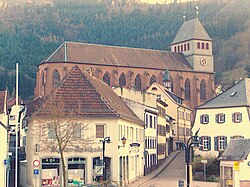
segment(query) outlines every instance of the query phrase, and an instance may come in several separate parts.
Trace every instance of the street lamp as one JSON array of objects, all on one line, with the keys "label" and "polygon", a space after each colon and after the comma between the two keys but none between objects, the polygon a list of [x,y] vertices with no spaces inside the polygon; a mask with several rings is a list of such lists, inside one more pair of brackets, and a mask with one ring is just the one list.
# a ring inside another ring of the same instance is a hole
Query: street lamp
[{"label": "street lamp", "polygon": [[103,150],[103,181],[107,180],[106,179],[106,173],[105,170],[106,172],[105,164],[105,160],[104,162],[105,156],[105,143],[111,143],[110,137],[106,137],[102,140],[99,141],[102,142]]},{"label": "street lamp", "polygon": [[200,129],[198,129],[195,134],[195,135],[190,137],[188,140],[186,144],[182,142],[181,143],[185,149],[185,158],[187,173],[186,177],[187,183],[187,187],[190,187],[190,159],[191,147],[199,147],[199,140],[198,133]]}]

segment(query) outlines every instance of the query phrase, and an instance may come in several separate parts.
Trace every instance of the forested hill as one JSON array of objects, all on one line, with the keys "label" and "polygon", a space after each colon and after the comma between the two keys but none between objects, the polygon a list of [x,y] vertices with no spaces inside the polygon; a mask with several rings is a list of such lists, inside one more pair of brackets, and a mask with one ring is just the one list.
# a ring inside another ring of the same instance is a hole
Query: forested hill
[{"label": "forested hill", "polygon": [[77,41],[102,44],[168,50],[170,49],[170,44],[183,22],[183,13],[185,10],[186,20],[192,19],[196,16],[194,7],[199,6],[199,17],[214,42],[213,49],[215,57],[215,64],[217,75],[216,81],[225,84],[231,84],[233,79],[237,79],[245,76],[244,68],[248,61],[250,38],[250,21],[249,14],[250,0],[216,0],[193,2],[179,4],[175,3],[166,5],[154,5],[138,4],[136,0],[45,0],[41,1],[25,0],[0,0],[0,90],[7,88],[12,92],[15,84],[15,63],[19,62],[20,72],[20,94],[24,99],[33,94],[37,65],[50,54],[64,41]]}]

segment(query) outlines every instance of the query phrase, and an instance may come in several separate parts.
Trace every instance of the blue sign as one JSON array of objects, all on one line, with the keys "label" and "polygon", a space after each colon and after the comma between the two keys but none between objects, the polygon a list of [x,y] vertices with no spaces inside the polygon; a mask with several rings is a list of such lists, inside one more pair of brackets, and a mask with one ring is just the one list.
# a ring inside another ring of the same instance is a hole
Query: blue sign
[{"label": "blue sign", "polygon": [[39,169],[34,169],[34,175],[38,175],[39,173]]},{"label": "blue sign", "polygon": [[8,160],[5,159],[4,161],[4,165],[7,166],[8,164]]},{"label": "blue sign", "polygon": [[179,180],[178,183],[178,187],[184,187],[184,181]]}]

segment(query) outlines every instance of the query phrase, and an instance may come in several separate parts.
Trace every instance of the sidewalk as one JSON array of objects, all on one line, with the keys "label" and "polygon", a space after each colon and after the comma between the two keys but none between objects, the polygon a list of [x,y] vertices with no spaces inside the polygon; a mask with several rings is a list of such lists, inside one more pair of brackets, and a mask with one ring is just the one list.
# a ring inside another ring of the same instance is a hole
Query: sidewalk
[{"label": "sidewalk", "polygon": [[180,152],[181,154],[181,151],[179,150],[176,151],[171,153],[170,156],[167,157],[161,166],[157,167],[159,168],[153,171],[149,174],[140,178],[138,178],[140,179],[127,185],[129,187],[139,187],[141,186],[153,178],[157,177],[175,158]]}]

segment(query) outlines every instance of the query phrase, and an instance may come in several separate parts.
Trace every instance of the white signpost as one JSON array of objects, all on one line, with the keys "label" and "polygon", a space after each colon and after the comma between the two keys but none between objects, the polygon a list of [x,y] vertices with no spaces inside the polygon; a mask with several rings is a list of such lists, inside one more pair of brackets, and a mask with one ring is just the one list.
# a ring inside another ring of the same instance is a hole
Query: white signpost
[{"label": "white signpost", "polygon": [[206,180],[206,168],[207,160],[201,160],[201,163],[205,164],[204,165],[204,178],[203,178],[205,182]]}]

